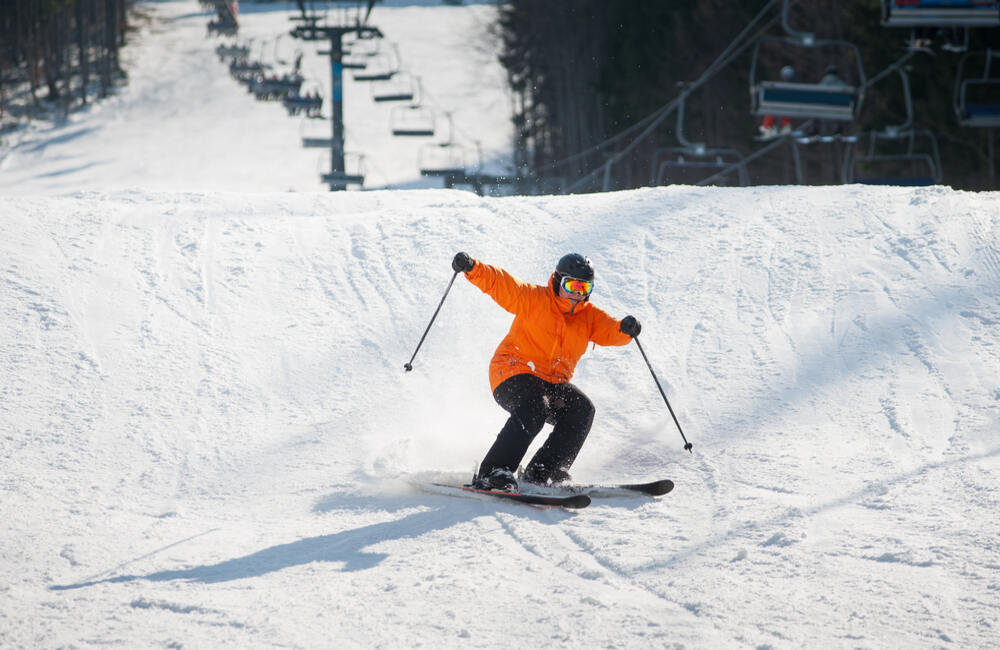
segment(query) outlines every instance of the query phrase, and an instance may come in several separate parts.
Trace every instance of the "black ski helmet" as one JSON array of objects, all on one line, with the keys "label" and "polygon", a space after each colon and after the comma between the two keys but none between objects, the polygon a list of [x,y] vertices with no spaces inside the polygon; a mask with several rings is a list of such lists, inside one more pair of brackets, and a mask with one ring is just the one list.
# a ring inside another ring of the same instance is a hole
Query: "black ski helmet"
[{"label": "black ski helmet", "polygon": [[556,267],[556,273],[562,276],[567,276],[583,280],[593,281],[594,277],[594,270],[590,260],[579,253],[570,253],[562,257],[559,261]]},{"label": "black ski helmet", "polygon": [[570,253],[563,256],[557,264],[553,280],[553,289],[557,296],[559,293],[559,285],[566,276],[582,280],[593,281],[594,277],[594,270],[590,260],[579,253]]}]

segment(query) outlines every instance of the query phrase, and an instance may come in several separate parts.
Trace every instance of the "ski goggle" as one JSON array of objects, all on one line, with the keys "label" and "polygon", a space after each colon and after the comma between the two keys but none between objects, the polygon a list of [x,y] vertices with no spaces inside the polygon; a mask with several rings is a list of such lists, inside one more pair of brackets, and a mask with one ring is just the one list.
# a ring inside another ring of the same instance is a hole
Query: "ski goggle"
[{"label": "ski goggle", "polygon": [[591,281],[583,280],[567,276],[562,279],[561,284],[562,289],[568,293],[571,294],[583,296],[589,296],[593,289],[593,282]]}]

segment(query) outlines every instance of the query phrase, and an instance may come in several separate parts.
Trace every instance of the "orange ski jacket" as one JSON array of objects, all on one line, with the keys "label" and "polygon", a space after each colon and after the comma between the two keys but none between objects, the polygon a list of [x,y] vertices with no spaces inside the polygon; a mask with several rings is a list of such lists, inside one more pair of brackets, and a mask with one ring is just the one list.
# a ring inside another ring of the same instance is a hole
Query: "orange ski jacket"
[{"label": "orange ski jacket", "polygon": [[550,383],[567,383],[572,378],[575,367],[590,342],[605,346],[620,346],[628,344],[633,339],[619,330],[620,322],[588,302],[578,302],[574,310],[572,301],[556,296],[551,279],[547,285],[534,285],[523,282],[501,268],[488,265],[476,260],[473,269],[465,274],[470,282],[492,298],[501,307],[515,316],[509,332],[499,345],[490,363],[490,384],[493,391],[504,381],[517,374],[531,373]]}]

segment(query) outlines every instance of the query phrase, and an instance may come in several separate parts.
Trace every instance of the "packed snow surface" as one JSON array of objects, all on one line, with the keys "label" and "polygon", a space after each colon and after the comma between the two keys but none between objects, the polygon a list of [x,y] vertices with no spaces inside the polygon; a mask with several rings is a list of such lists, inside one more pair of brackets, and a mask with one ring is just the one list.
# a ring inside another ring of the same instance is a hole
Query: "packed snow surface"
[{"label": "packed snow surface", "polygon": [[[174,151],[159,163],[172,180],[116,175],[131,134],[111,129],[105,147],[75,149],[73,168],[52,175],[63,140],[32,150],[54,134],[33,130],[8,154],[0,185],[0,647],[589,648],[992,648],[1000,625],[1000,201],[996,195],[931,188],[825,187],[657,188],[590,196],[485,198],[441,189],[341,193],[213,190],[200,167]],[[403,371],[452,277],[450,259],[459,249],[540,284],[564,252],[585,252],[598,270],[593,302],[618,317],[633,313],[644,325],[640,339],[694,450],[688,453],[636,345],[588,350],[573,379],[598,407],[593,430],[572,472],[586,483],[672,478],[677,488],[662,498],[600,499],[579,512],[433,494],[421,482],[466,480],[507,416],[490,396],[486,367],[512,317],[459,276],[408,373]],[[88,120],[133,110],[128,90],[84,116]],[[200,128],[183,102],[167,127],[181,133]],[[232,178],[261,176],[256,154],[233,162]],[[162,10],[197,12],[194,3],[157,3]]]}]

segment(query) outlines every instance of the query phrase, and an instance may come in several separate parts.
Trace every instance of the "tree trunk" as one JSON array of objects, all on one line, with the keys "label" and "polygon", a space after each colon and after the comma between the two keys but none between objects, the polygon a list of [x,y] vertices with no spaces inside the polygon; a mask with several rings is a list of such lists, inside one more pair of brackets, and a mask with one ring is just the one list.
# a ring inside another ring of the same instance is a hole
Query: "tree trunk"
[{"label": "tree trunk", "polygon": [[76,12],[77,30],[79,54],[79,63],[81,87],[81,101],[83,105],[87,105],[87,90],[89,82],[89,70],[87,46],[87,30],[86,13],[84,5],[86,0],[76,0]]}]

